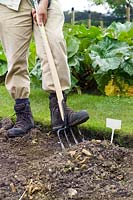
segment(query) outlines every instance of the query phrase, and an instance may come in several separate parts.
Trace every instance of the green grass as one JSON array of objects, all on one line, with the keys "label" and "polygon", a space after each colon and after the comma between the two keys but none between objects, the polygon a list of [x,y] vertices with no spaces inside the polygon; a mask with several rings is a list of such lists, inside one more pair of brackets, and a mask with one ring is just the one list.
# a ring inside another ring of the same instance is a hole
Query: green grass
[{"label": "green grass", "polygon": [[[82,125],[83,128],[90,130],[98,131],[111,132],[111,130],[107,128],[105,122],[107,117],[108,118],[118,119],[122,120],[122,129],[117,131],[115,131],[122,135],[133,135],[133,97],[113,97],[97,96],[85,94],[80,95],[76,94],[73,94],[68,96],[68,105],[76,111],[83,109],[85,109],[89,112],[90,116],[90,118],[87,122]],[[42,90],[40,89],[31,89],[31,95],[30,95],[32,111],[34,116],[35,121],[37,121],[41,123],[45,126],[50,125],[50,116],[49,109],[48,94]],[[4,86],[0,86],[0,117],[4,118],[5,117],[10,117],[15,118],[15,116],[13,116],[14,112],[13,108],[14,104],[14,102],[10,96],[9,95]]]}]

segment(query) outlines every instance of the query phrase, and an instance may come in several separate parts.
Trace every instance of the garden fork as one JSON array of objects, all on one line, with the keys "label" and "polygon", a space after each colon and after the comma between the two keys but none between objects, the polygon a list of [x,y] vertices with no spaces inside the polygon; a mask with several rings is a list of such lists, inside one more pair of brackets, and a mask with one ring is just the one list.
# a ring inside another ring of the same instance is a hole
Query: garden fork
[{"label": "garden fork", "polygon": [[[65,140],[67,144],[67,146],[71,147],[72,146],[71,142],[73,141],[76,144],[78,144],[78,140],[76,137],[76,136],[73,131],[74,128],[70,127],[67,122],[67,119],[65,109],[65,103],[60,82],[57,71],[54,61],[53,57],[49,44],[48,39],[46,34],[44,25],[42,24],[43,25],[39,25],[39,29],[41,34],[42,39],[46,53],[50,69],[54,84],[55,88],[55,90],[58,102],[60,114],[61,114],[62,121],[64,122],[64,127],[57,130],[57,135],[59,140],[60,146],[61,144],[62,149],[65,149],[65,145],[63,144],[63,140],[62,136],[65,136]],[[37,0],[34,0],[34,4],[36,11],[38,8],[38,4]],[[81,140],[82,136],[82,135],[79,129],[77,127],[77,132],[80,137],[79,137]],[[70,136],[70,140],[69,138]]]}]

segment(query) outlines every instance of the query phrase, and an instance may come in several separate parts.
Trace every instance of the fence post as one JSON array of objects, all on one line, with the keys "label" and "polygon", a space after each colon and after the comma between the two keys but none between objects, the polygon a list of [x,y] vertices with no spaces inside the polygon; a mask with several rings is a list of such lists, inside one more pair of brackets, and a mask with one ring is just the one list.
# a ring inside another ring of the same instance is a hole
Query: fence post
[{"label": "fence post", "polygon": [[71,12],[71,24],[74,25],[75,23],[75,12],[74,7],[72,7]]},{"label": "fence post", "polygon": [[130,5],[131,4],[127,3],[126,12],[126,20],[130,22]]},{"label": "fence post", "polygon": [[92,27],[91,26],[91,11],[88,11],[88,28]]}]

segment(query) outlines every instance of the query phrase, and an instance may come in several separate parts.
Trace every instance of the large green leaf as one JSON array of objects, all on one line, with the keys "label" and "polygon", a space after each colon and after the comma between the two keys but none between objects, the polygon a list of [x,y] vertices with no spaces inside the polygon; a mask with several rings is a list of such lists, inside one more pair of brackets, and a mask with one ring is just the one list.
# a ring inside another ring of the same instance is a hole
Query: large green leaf
[{"label": "large green leaf", "polygon": [[2,61],[7,62],[5,54],[2,47],[1,42],[0,45],[0,63]]},{"label": "large green leaf", "polygon": [[98,65],[97,71],[95,71],[99,74],[104,73],[110,70],[114,70],[118,68],[119,67],[121,62],[121,58],[117,57],[108,58],[104,58],[96,57],[93,63],[92,62],[92,66],[94,66],[95,70]]},{"label": "large green leaf", "polygon": [[80,66],[80,64],[77,56],[75,56],[71,58],[68,60],[69,67],[73,67]]},{"label": "large green leaf", "polygon": [[75,55],[78,51],[80,42],[78,39],[73,36],[71,37],[72,36],[68,36],[66,41],[67,45],[67,50],[68,58],[70,58]]},{"label": "large green leaf", "polygon": [[30,72],[35,66],[36,62],[36,52],[35,43],[33,39],[30,44],[29,53],[28,61],[29,67]]},{"label": "large green leaf", "polygon": [[2,76],[6,74],[7,70],[7,62],[6,57],[3,50],[1,43],[0,46],[0,76]]},{"label": "large green leaf", "polygon": [[121,32],[129,32],[133,27],[133,23],[129,22],[127,22],[123,24],[119,22],[115,23],[117,22],[113,22],[107,29],[107,30],[110,29],[114,30],[114,32],[116,35],[117,36],[121,34]]},{"label": "large green leaf", "polygon": [[112,38],[105,37],[102,41],[100,41],[96,44],[91,45],[89,48],[90,52],[89,55],[92,60],[92,65],[94,69],[94,76],[100,90],[104,93],[104,88],[106,83],[107,84],[106,80],[103,79],[109,77],[111,78],[111,75],[115,76],[116,79],[121,76],[125,76],[125,74],[132,76],[133,74],[133,64],[132,47],[128,45],[128,43],[112,39]]},{"label": "large green leaf", "polygon": [[101,74],[95,73],[94,72],[94,77],[97,83],[98,87],[98,88],[101,92],[101,93],[105,94],[104,93],[105,84],[106,86],[108,82],[111,78],[111,75],[108,73],[101,73],[103,74],[99,73]]},{"label": "large green leaf", "polygon": [[105,72],[111,69],[112,70],[117,69],[120,65],[124,58],[124,56],[127,56],[130,49],[129,45],[124,42],[120,42],[107,37],[100,41],[95,45],[95,44],[90,46],[89,48],[91,52],[90,51],[89,55],[92,60],[92,65],[94,68],[95,69],[99,70],[97,71],[98,73]]},{"label": "large green leaf", "polygon": [[133,23],[129,22],[127,22],[124,24],[123,24],[119,22],[115,23],[117,22],[113,22],[107,29],[106,32],[108,32],[108,36],[113,37],[111,38],[117,39],[121,41],[124,41],[131,45],[133,45]]},{"label": "large green leaf", "polygon": [[123,70],[124,71],[131,76],[133,76],[133,58],[131,59],[129,59],[122,63],[121,66],[121,67]]},{"label": "large green leaf", "polygon": [[84,27],[86,26],[82,24],[83,25],[76,25],[72,26],[74,25],[69,25],[68,27],[68,25],[64,28],[65,32],[66,32],[70,35],[72,36],[76,36],[78,38],[84,38],[88,36],[88,28]]},{"label": "large green leaf", "polygon": [[0,64],[0,76],[3,76],[7,71],[7,64]]},{"label": "large green leaf", "polygon": [[42,73],[40,61],[41,60],[37,59],[37,62],[34,68],[31,70],[30,75],[31,77],[34,76],[39,80],[43,79],[42,78]]},{"label": "large green leaf", "polygon": [[2,61],[7,62],[4,52],[1,50],[0,51],[0,63]]}]

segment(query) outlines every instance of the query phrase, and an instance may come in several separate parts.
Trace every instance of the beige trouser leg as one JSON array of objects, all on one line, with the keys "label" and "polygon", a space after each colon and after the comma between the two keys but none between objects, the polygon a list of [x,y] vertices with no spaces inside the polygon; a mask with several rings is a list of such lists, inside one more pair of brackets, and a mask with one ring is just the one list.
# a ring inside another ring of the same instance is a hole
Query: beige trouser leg
[{"label": "beige trouser leg", "polygon": [[[51,3],[50,7],[48,9],[48,18],[45,27],[46,32],[49,42],[52,52],[59,77],[62,89],[63,90],[67,90],[70,86],[70,74],[68,65],[67,60],[66,49],[65,42],[62,30],[64,22],[64,18],[63,11],[62,11],[58,0],[52,0]],[[47,58],[45,51],[44,44],[41,37],[38,27],[34,24],[34,33],[36,45],[37,53],[41,60],[42,70],[42,87],[44,90],[51,91],[55,91],[55,89],[49,66]]]},{"label": "beige trouser leg", "polygon": [[[29,97],[30,89],[30,83],[28,71],[27,66],[27,59],[28,49],[31,37],[32,31],[31,5],[28,2],[28,0],[22,0],[20,7],[19,12],[14,11],[0,4],[0,38],[2,42],[7,58],[8,62],[8,71],[5,82],[8,90],[11,95],[14,99],[21,98],[25,98]],[[68,66],[67,61],[66,53],[65,44],[62,31],[63,21],[64,23],[64,17],[59,5],[58,0],[52,0],[51,6],[48,11],[48,19],[46,25],[46,30],[51,48],[59,76],[62,88],[62,90],[69,88],[70,84],[70,75]],[[38,28],[35,24],[34,28],[35,38],[37,46],[37,53],[41,59],[42,67],[42,77],[43,81],[42,85],[43,89],[50,91],[54,91],[55,90],[48,63],[44,48],[42,44],[43,43],[41,39],[40,33]]]},{"label": "beige trouser leg", "polygon": [[19,12],[6,8],[8,7],[2,6],[0,3],[0,39],[2,42],[5,53],[7,57],[8,65],[8,72],[7,74],[5,83],[8,90],[11,95],[14,99],[21,98],[26,98],[29,96],[30,88],[30,83],[27,66],[27,59],[28,49],[31,37],[32,31],[32,23],[31,10],[31,6],[28,2],[28,0],[22,0]]}]

